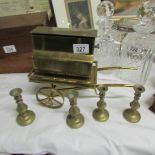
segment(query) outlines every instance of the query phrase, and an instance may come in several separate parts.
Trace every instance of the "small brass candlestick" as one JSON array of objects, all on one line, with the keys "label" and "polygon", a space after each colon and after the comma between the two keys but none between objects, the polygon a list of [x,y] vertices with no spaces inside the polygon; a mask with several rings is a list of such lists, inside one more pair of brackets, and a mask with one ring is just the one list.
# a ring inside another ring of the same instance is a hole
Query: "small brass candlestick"
[{"label": "small brass candlestick", "polygon": [[78,92],[74,91],[72,91],[66,96],[70,99],[69,100],[71,106],[69,110],[69,113],[66,120],[67,125],[72,128],[75,129],[82,127],[84,123],[84,118],[82,114],[80,113],[80,109],[78,108],[77,103]]},{"label": "small brass candlestick", "polygon": [[137,111],[140,107],[139,100],[141,96],[141,92],[142,94],[145,90],[145,89],[144,87],[140,85],[135,85],[137,86],[134,86],[135,93],[134,95],[134,99],[130,104],[130,106],[131,108],[125,110],[123,114],[124,118],[128,121],[132,123],[136,123],[140,121],[141,117],[140,113]]},{"label": "small brass candlestick", "polygon": [[19,113],[16,119],[16,121],[19,125],[24,126],[26,126],[32,123],[35,119],[35,113],[32,111],[28,110],[28,109],[27,105],[23,103],[22,96],[21,97],[22,89],[18,88],[14,88],[16,89],[12,89],[10,92],[10,95],[13,96],[17,104],[17,112]]},{"label": "small brass candlestick", "polygon": [[93,118],[98,121],[101,122],[107,121],[109,118],[109,112],[105,109],[106,105],[106,102],[104,100],[106,91],[108,91],[108,87],[106,85],[102,85],[98,87],[100,100],[97,102],[98,109],[97,107],[93,112]]}]

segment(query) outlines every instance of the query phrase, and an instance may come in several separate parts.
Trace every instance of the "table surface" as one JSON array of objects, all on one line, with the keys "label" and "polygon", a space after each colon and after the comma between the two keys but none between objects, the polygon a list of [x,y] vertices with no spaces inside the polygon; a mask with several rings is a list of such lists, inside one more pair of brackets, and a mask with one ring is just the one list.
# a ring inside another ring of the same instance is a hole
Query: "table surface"
[{"label": "table surface", "polygon": [[[36,91],[41,87],[46,85],[28,82],[27,74],[1,74],[0,77],[0,150],[1,154],[6,152],[11,153],[17,153],[34,154],[48,152],[58,155],[113,155],[151,155],[155,155],[155,115],[147,109],[153,102],[153,95],[155,88],[155,66],[154,64],[147,83],[145,84],[146,91],[142,96],[140,102],[141,106],[140,111],[142,117],[140,122],[136,124],[132,124],[128,122],[123,118],[122,114],[125,109],[129,107],[129,103],[133,100],[134,91],[130,88],[110,88],[106,95],[107,109],[111,115],[107,122],[101,123],[94,120],[92,116],[92,111],[96,108],[96,104],[98,100],[98,97],[93,90],[81,90],[78,100],[78,105],[85,118],[85,123],[83,127],[79,129],[71,129],[66,124],[66,119],[70,106],[67,98],[63,107],[59,109],[51,109],[44,107],[38,105],[35,95]],[[23,94],[22,92],[24,102],[30,107],[28,108],[35,112],[37,117],[33,124],[26,127],[21,127],[15,123],[17,114],[16,109],[16,105],[13,99],[9,94],[10,89],[18,87],[23,88]],[[107,78],[107,75],[99,74],[98,80],[106,82],[114,82],[121,82],[113,76]]]}]

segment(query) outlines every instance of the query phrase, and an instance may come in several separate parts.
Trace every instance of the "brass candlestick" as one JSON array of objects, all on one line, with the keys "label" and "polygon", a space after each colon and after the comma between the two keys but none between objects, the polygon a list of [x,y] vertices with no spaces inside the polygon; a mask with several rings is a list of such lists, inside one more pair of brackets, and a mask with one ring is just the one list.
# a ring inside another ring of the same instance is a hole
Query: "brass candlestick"
[{"label": "brass candlestick", "polygon": [[103,122],[108,120],[109,118],[109,112],[105,109],[106,105],[106,102],[104,100],[106,91],[108,91],[108,87],[106,85],[102,85],[97,88],[99,91],[99,95],[100,99],[97,103],[98,108],[97,108],[93,111],[93,115],[94,119],[100,122]]},{"label": "brass candlestick", "polygon": [[28,109],[27,105],[23,103],[22,96],[21,97],[22,89],[18,88],[14,88],[16,89],[12,89],[10,92],[10,95],[13,96],[17,104],[17,112],[19,113],[16,119],[16,121],[19,125],[24,126],[26,126],[32,123],[35,119],[35,113],[32,111],[28,110]]},{"label": "brass candlestick", "polygon": [[84,118],[82,114],[80,113],[80,109],[78,108],[77,103],[78,92],[76,91],[72,91],[66,96],[70,99],[69,100],[71,106],[69,110],[69,113],[66,120],[67,125],[72,128],[75,129],[82,127],[84,123]]},{"label": "brass candlestick", "polygon": [[139,85],[135,85],[134,88],[135,92],[134,96],[134,100],[130,103],[130,106],[131,108],[125,110],[123,114],[124,118],[128,121],[132,123],[136,123],[140,121],[141,117],[140,113],[137,111],[140,107],[139,100],[141,96],[141,92],[142,94],[145,90],[145,88],[143,86]]}]

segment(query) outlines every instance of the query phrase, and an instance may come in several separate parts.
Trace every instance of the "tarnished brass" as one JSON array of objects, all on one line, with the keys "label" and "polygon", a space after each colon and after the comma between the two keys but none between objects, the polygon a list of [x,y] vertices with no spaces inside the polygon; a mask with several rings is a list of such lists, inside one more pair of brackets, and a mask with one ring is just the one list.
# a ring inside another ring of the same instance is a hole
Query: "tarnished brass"
[{"label": "tarnished brass", "polygon": [[[30,33],[32,34],[34,49],[33,50],[33,71],[29,75],[30,81],[42,83],[52,83],[56,84],[65,83],[72,85],[85,86],[87,87],[96,83],[97,81],[97,63],[94,59],[93,55],[94,47],[94,41],[97,34],[97,30],[90,30],[74,29],[58,28],[42,27],[38,27]],[[88,54],[74,54],[73,49],[73,44],[89,44],[89,49]]]},{"label": "tarnished brass", "polygon": [[89,49],[87,49],[87,53],[89,54],[93,54],[94,50],[94,42],[95,38],[97,35],[97,31],[92,29],[84,29],[66,28],[62,28],[50,27],[43,26],[35,28],[32,32],[31,32],[33,40],[33,43],[34,49],[44,51],[48,51],[55,52],[59,53],[61,51],[67,53],[74,53],[73,49],[73,45],[76,44],[87,44],[89,45]]},{"label": "tarnished brass", "polygon": [[66,120],[67,125],[72,128],[75,129],[82,127],[84,123],[84,118],[82,114],[80,113],[80,109],[78,108],[77,103],[78,92],[73,90],[73,91],[68,92],[67,96],[69,100],[71,106],[69,110],[69,113]]},{"label": "tarnished brass", "polygon": [[[132,84],[97,84],[97,71],[122,69],[137,70],[137,68],[131,67],[122,67],[118,66],[98,68],[97,60],[96,62],[94,59],[93,53],[94,49],[94,43],[97,32],[94,30],[68,29],[61,28],[39,27],[32,31],[33,44],[34,46],[33,53],[33,68],[32,72],[28,76],[30,81],[35,82],[52,84],[52,87],[45,87],[39,89],[36,95],[38,102],[42,105],[51,108],[58,108],[62,106],[64,101],[64,98],[69,89],[71,89],[67,96],[70,102],[71,106],[66,121],[68,125],[72,128],[80,128],[84,123],[84,118],[77,106],[77,97],[78,95],[75,89],[85,89],[90,88],[95,90],[97,94],[99,93],[100,99],[97,103],[98,108],[93,111],[93,116],[95,120],[102,122],[108,120],[109,116],[109,112],[105,109],[106,105],[104,100],[105,94],[109,87],[131,87],[135,89],[135,97],[133,102],[131,102],[131,108],[124,111],[124,116],[128,121],[133,122],[138,122],[140,119],[140,115],[138,111],[139,105],[138,101],[140,96],[144,89],[142,86],[136,86]],[[88,44],[89,48],[86,54],[75,54],[73,48],[73,44]],[[58,88],[58,87],[63,85],[67,85],[70,87]],[[129,18],[137,20],[132,16],[127,17],[124,18]],[[56,97],[60,97],[61,101],[56,99]],[[56,84],[57,88],[54,88]],[[45,96],[42,99],[41,96]],[[124,17],[119,17],[120,19]],[[118,19],[118,16],[115,18]]]},{"label": "tarnished brass", "polygon": [[136,85],[132,84],[110,84],[106,83],[108,84],[104,84],[105,86],[110,87],[134,87]]},{"label": "tarnished brass", "polygon": [[[110,84],[106,83],[108,84],[104,84],[104,86],[109,87],[118,87],[116,88],[121,87],[130,87],[128,88],[133,87],[135,87],[135,85],[131,84]],[[96,94],[99,95],[99,93],[97,92],[99,92],[97,88],[101,86],[103,84],[96,84],[95,86],[94,84],[94,89]]]},{"label": "tarnished brass", "polygon": [[94,60],[92,55],[71,54],[70,53],[60,52],[59,53],[55,52],[45,51],[43,52],[38,50],[34,50],[33,54],[34,58],[34,68],[35,72],[40,73],[48,74],[66,77],[74,77],[86,79],[90,79],[91,74]]},{"label": "tarnished brass", "polygon": [[56,109],[62,107],[64,103],[64,97],[62,93],[58,90],[57,90],[55,85],[50,86],[52,87],[44,87],[39,89],[36,94],[37,101],[43,106],[50,108]]},{"label": "tarnished brass", "polygon": [[[32,71],[28,76],[30,81],[34,82],[43,83],[64,83],[72,85],[76,85],[84,87],[90,87],[92,88],[95,83],[96,85],[97,79],[97,67],[95,62],[89,64],[87,63],[83,63],[83,64],[79,62],[75,63],[77,62],[67,65],[63,65],[65,64],[61,61],[58,61],[60,62],[54,65],[50,64],[50,63],[48,64],[50,69],[56,70],[56,66],[54,69],[54,66],[59,65],[61,66],[59,73],[53,72],[52,74],[52,71],[47,73],[45,73],[45,69],[43,72],[42,70],[47,68],[46,67],[43,62],[42,64],[41,67],[43,69],[39,71],[39,73],[37,69]],[[69,66],[75,67],[71,70]],[[46,63],[46,58],[44,62]],[[73,64],[77,63],[76,64],[76,65]],[[42,61],[37,61],[40,62]],[[63,68],[65,69],[62,69]]]},{"label": "tarnished brass", "polygon": [[[94,40],[96,36],[96,31],[92,30],[83,30],[56,28],[43,27],[39,27],[32,31],[34,48],[33,51],[33,71],[29,75],[30,81],[42,83],[67,84],[85,88],[93,88],[97,87],[97,71],[117,69],[129,69],[133,70],[136,68],[130,67],[110,67],[98,68],[97,63],[94,59],[93,55],[90,53],[93,53]],[[79,43],[88,43],[91,48],[88,50],[90,51],[88,55],[82,54],[73,54],[73,43],[70,39],[70,37],[74,37],[72,39],[78,40],[78,43],[84,37],[86,40]],[[115,84],[110,84],[110,86],[115,87],[127,87],[130,85],[119,84],[121,85]],[[49,35],[53,40],[58,39],[56,43],[51,41],[49,46],[45,44],[49,41]],[[61,40],[66,41],[67,47],[64,42],[61,47],[60,45]]]},{"label": "tarnished brass", "polygon": [[39,26],[30,32],[32,33],[30,34],[36,35],[34,34],[38,35],[41,34],[57,36],[58,35],[64,37],[64,36],[68,36],[81,37],[92,38],[96,37],[97,33],[97,31],[92,29],[85,29],[69,28],[63,28],[51,27],[43,26]]},{"label": "tarnished brass", "polygon": [[28,109],[27,105],[23,103],[22,96],[21,97],[22,89],[18,88],[14,88],[16,89],[12,89],[10,92],[10,95],[13,96],[17,104],[17,112],[19,113],[16,119],[16,122],[21,126],[26,126],[32,124],[35,119],[35,113],[32,111],[28,110]]},{"label": "tarnished brass", "polygon": [[104,85],[100,85],[98,88],[98,89],[100,93],[99,92],[100,99],[97,103],[98,108],[93,111],[93,115],[94,119],[100,122],[103,122],[108,120],[109,118],[109,112],[105,109],[106,105],[106,102],[104,100],[106,91],[108,91],[108,87]]},{"label": "tarnished brass", "polygon": [[141,117],[140,113],[137,111],[140,107],[139,100],[141,96],[141,92],[142,94],[145,90],[145,88],[143,86],[139,85],[135,85],[134,89],[135,91],[134,99],[130,104],[130,106],[131,108],[125,110],[123,114],[124,118],[128,121],[132,123],[136,123],[140,121]]}]

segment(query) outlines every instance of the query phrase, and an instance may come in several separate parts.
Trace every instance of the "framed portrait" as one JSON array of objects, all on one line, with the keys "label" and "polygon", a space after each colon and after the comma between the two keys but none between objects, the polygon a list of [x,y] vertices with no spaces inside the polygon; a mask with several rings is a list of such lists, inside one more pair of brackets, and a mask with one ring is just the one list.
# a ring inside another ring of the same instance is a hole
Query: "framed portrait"
[{"label": "framed portrait", "polygon": [[97,29],[97,21],[99,18],[96,11],[97,7],[100,2],[100,0],[51,0],[53,5],[55,15],[56,19],[57,26],[60,27],[67,28],[71,27],[78,28],[88,28]]},{"label": "framed portrait", "polygon": [[91,4],[90,0],[65,0],[65,4],[67,16],[68,20],[70,24],[70,27],[77,28],[87,29],[88,28],[94,28],[93,18],[92,15],[92,11]]}]

